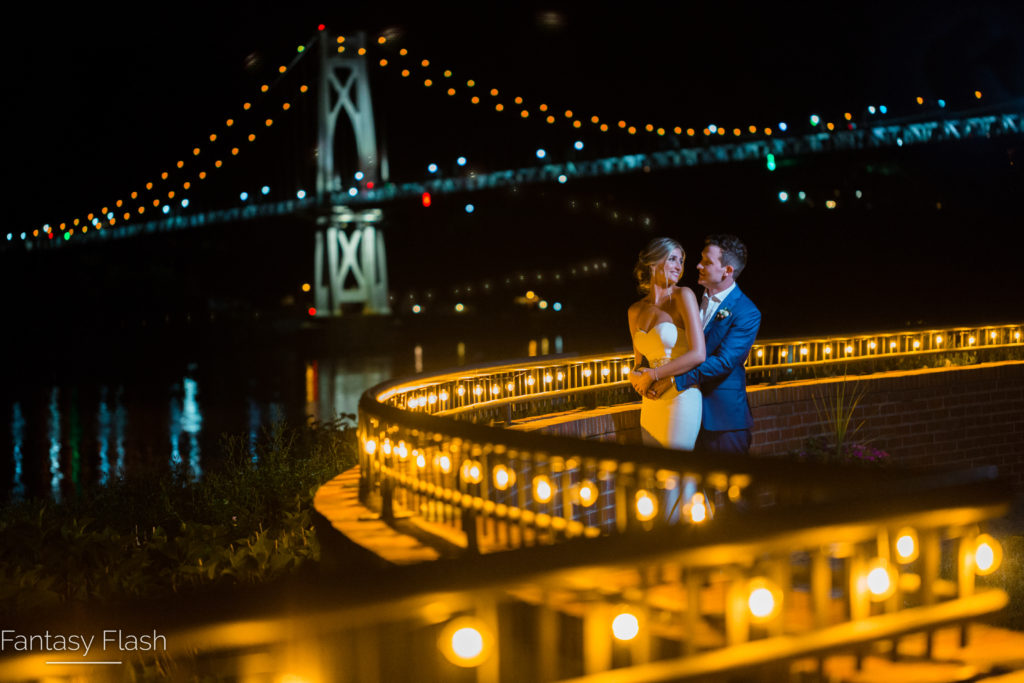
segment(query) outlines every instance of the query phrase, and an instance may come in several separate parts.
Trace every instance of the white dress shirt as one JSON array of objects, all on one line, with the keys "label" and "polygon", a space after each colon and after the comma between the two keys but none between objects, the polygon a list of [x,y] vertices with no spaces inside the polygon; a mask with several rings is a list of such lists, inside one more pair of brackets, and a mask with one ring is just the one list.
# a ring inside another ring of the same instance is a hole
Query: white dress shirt
[{"label": "white dress shirt", "polygon": [[735,281],[728,288],[711,296],[706,289],[704,293],[701,304],[701,319],[703,328],[706,328],[709,323],[713,318],[720,305],[736,286]]}]

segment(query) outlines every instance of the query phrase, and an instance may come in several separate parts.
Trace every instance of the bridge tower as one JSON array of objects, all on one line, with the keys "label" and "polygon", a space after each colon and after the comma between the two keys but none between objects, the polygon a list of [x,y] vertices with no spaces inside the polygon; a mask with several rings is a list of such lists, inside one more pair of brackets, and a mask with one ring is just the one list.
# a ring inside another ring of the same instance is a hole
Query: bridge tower
[{"label": "bridge tower", "polygon": [[388,177],[387,160],[378,150],[366,60],[357,54],[360,47],[365,47],[365,36],[361,32],[345,45],[348,56],[339,54],[323,32],[320,41],[320,81],[319,85],[317,191],[318,213],[314,252],[315,303],[318,317],[341,315],[341,304],[362,303],[365,314],[389,314],[386,256],[382,234],[378,226],[383,212],[379,209],[362,209],[355,211],[333,199],[333,195],[341,190],[334,168],[334,147],[338,118],[342,110],[349,116],[355,137],[358,166],[364,174],[363,182],[376,184]]}]

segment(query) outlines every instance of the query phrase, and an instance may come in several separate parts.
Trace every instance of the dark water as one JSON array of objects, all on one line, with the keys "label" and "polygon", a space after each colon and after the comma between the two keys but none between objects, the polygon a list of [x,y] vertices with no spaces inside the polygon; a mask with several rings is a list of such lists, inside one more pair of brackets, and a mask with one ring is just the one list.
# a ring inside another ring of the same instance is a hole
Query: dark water
[{"label": "dark water", "polygon": [[[393,377],[493,360],[569,351],[561,335],[505,334],[503,339],[423,334],[409,341],[356,348],[318,348],[303,336],[283,337],[258,349],[221,349],[197,355],[165,348],[148,360],[136,357],[126,365],[111,362],[43,369],[4,383],[0,396],[0,498],[18,498],[36,496],[62,499],[92,485],[107,483],[120,472],[154,464],[186,469],[195,477],[219,466],[225,453],[224,436],[238,437],[256,458],[255,446],[263,431],[278,420],[294,425],[310,420],[327,421],[356,412],[359,398],[366,389]],[[370,326],[380,336],[388,323]]]}]

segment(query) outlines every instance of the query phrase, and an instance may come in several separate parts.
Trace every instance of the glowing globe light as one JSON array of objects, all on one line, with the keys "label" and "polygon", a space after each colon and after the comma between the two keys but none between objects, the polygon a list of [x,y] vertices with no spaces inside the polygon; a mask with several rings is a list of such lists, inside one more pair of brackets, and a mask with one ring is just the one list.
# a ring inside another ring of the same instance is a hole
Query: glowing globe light
[{"label": "glowing globe light", "polygon": [[869,107],[868,105],[868,110],[869,114],[873,114],[872,115],[876,113],[876,107],[872,105],[870,105]]},{"label": "glowing globe light", "polygon": [[828,209],[832,209],[836,208],[837,204],[834,200],[827,200],[826,202],[826,206]]},{"label": "glowing globe light", "polygon": [[776,612],[776,602],[775,597],[770,589],[764,586],[759,586],[752,589],[748,597],[748,607],[753,618],[758,621],[767,620]]},{"label": "glowing globe light", "polygon": [[420,313],[422,309],[420,305],[418,304],[414,304],[411,309],[414,314],[416,314]]},{"label": "glowing globe light", "polygon": [[296,193],[296,197],[299,199],[303,199],[306,197],[306,193],[304,190],[300,190]]},{"label": "glowing globe light", "polygon": [[561,311],[562,309],[562,304],[559,302],[555,302],[552,307],[554,311]]},{"label": "glowing globe light", "polygon": [[169,205],[164,205],[162,208],[162,213],[167,214],[169,213],[170,209]]},{"label": "glowing globe light", "polygon": [[698,492],[693,495],[690,505],[690,518],[695,523],[700,523],[706,520],[707,514],[707,509],[704,495]]},{"label": "glowing globe light", "polygon": [[778,129],[783,132],[785,132],[786,131],[788,127],[786,123],[781,121],[778,125]]},{"label": "glowing globe light", "polygon": [[887,113],[887,106],[885,105],[880,105],[879,107],[879,111],[882,115]]},{"label": "glowing globe light", "polygon": [[637,519],[641,521],[647,521],[653,519],[657,513],[658,507],[656,499],[646,490],[639,490],[635,496],[635,503],[637,514]]},{"label": "glowing globe light", "polygon": [[494,467],[492,478],[495,488],[503,491],[515,483],[516,479],[515,471],[504,465],[499,464]]},{"label": "glowing globe light", "polygon": [[456,162],[458,166],[464,166],[467,164],[467,160],[465,156],[461,156],[457,158]]},{"label": "glowing globe light", "polygon": [[947,102],[943,99],[938,99],[937,103],[940,108],[945,108]]},{"label": "glowing globe light", "polygon": [[437,164],[436,163],[432,163],[428,165],[428,172],[432,173],[432,174],[437,172],[438,168]]},{"label": "glowing globe light", "polygon": [[476,629],[469,627],[466,627],[456,630],[451,640],[453,652],[461,659],[466,660],[477,658],[482,652],[484,643],[482,634]]},{"label": "glowing globe light", "polygon": [[567,182],[567,176],[564,174],[560,174],[558,177],[558,183],[563,184]]},{"label": "glowing globe light", "polygon": [[788,193],[784,191],[780,191],[778,194],[779,201],[784,203],[788,201],[789,197]]},{"label": "glowing globe light", "polygon": [[820,118],[817,114],[812,114],[809,119],[812,126],[817,126],[820,122]]},{"label": "glowing globe light", "polygon": [[639,634],[639,622],[636,616],[628,612],[624,612],[616,616],[612,622],[612,631],[615,638],[621,641],[628,641],[633,639]]},{"label": "glowing globe light", "polygon": [[365,174],[361,171],[357,171],[354,175],[355,180],[359,181],[363,179]]},{"label": "glowing globe light", "polygon": [[265,195],[269,195],[270,190],[269,186],[263,186],[261,189],[261,194]]},{"label": "glowing globe light", "polygon": [[897,557],[901,563],[908,563],[916,559],[918,552],[918,547],[916,533],[913,529],[907,528],[898,532],[895,545]]},{"label": "glowing globe light", "polygon": [[577,140],[574,144],[574,148],[577,150],[582,150],[584,147],[584,143],[581,141]]},{"label": "glowing globe light", "polygon": [[242,202],[247,201],[249,197],[248,193],[243,191],[240,195],[240,198]]},{"label": "glowing globe light", "polygon": [[357,188],[353,187],[348,190],[348,194],[353,197],[357,196],[358,192]]},{"label": "glowing globe light", "polygon": [[1002,557],[1002,548],[1000,543],[990,535],[986,534],[981,534],[976,538],[974,556],[975,572],[982,576],[990,574],[996,570],[1001,563]]},{"label": "glowing globe light", "polygon": [[801,201],[806,199],[806,194],[803,190],[798,192],[798,197]]},{"label": "glowing globe light", "polygon": [[713,124],[708,126],[708,130],[713,134],[717,132],[717,130],[718,130],[716,125]]},{"label": "glowing globe light", "polygon": [[469,483],[476,484],[482,482],[483,474],[480,463],[474,460],[466,460],[463,464],[460,470],[463,479]]},{"label": "glowing globe light", "polygon": [[541,148],[542,149],[537,149],[535,153],[537,158],[541,159],[545,158],[547,154],[545,150]]},{"label": "glowing globe light", "polygon": [[470,203],[465,205],[465,209],[466,213],[473,213],[475,210],[475,206]]},{"label": "glowing globe light", "polygon": [[534,499],[541,504],[548,502],[553,498],[554,490],[549,478],[545,475],[541,475],[534,478],[533,489]]}]

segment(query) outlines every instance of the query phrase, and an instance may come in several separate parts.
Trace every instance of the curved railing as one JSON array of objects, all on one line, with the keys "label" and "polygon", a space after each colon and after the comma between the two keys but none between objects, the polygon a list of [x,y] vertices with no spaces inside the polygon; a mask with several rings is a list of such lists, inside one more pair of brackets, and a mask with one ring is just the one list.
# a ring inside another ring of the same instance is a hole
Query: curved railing
[{"label": "curved railing", "polygon": [[[965,620],[1002,608],[1007,595],[998,588],[977,592],[975,575],[985,573],[980,557],[998,544],[982,531],[986,521],[1005,513],[1011,495],[990,469],[930,474],[794,462],[785,459],[711,456],[503,429],[523,417],[636,402],[627,380],[633,354],[617,353],[588,356],[528,359],[385,383],[365,393],[359,407],[360,497],[386,519],[404,518],[473,553],[568,543],[579,560],[614,585],[616,573],[636,561],[648,568],[635,592],[609,588],[607,597],[595,596],[593,584],[561,605],[544,604],[568,614],[606,613],[614,603],[632,603],[649,616],[654,609],[651,594],[668,584],[686,604],[670,620],[688,655],[718,649],[734,653],[726,657],[683,657],[667,668],[634,667],[635,680],[660,680],[667,669],[682,677],[731,669],[748,655],[759,661],[842,648]],[[758,342],[746,367],[751,383],[784,377],[881,369],[883,361],[902,369],[927,364],[967,363],[1020,355],[1022,324],[1013,324]],[[711,618],[700,604],[702,587],[722,580],[717,623],[705,643],[698,634]],[[759,586],[768,604],[803,602],[803,615],[758,611],[750,600]],[[613,666],[604,644],[584,656],[583,672],[596,674]],[[751,639],[769,639],[776,644],[744,655]],[[655,562],[644,553],[654,538],[665,555]],[[782,636],[802,633],[797,645]]]}]

